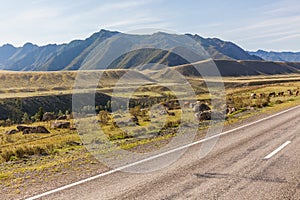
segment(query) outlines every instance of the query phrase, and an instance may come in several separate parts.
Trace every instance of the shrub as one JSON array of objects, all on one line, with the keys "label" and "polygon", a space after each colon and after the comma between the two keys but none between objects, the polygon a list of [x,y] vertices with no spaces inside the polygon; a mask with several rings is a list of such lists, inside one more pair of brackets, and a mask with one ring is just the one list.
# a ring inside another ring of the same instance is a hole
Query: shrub
[{"label": "shrub", "polygon": [[257,99],[255,102],[255,106],[259,108],[262,108],[268,106],[270,103],[270,97],[268,96],[266,97]]},{"label": "shrub", "polygon": [[98,116],[100,123],[105,124],[107,124],[109,122],[110,118],[109,113],[108,112],[103,110],[104,111],[100,111],[98,115]]},{"label": "shrub", "polygon": [[21,122],[27,124],[29,124],[31,121],[27,113],[25,112],[22,118]]},{"label": "shrub", "polygon": [[142,115],[141,107],[139,106],[137,106],[133,108],[130,108],[130,114],[134,116],[134,117],[138,117],[138,116]]}]

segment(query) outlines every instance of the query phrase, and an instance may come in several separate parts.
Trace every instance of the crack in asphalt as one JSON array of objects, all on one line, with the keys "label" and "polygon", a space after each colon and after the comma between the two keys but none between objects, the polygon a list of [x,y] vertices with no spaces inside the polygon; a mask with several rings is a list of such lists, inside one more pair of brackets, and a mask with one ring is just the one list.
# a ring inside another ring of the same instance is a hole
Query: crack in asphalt
[{"label": "crack in asphalt", "polygon": [[217,179],[232,178],[245,179],[255,181],[272,182],[276,183],[280,183],[291,184],[287,180],[279,178],[264,177],[260,177],[256,176],[254,177],[240,176],[231,174],[213,173],[206,173],[202,174],[196,174],[194,175],[198,178],[213,178]]}]

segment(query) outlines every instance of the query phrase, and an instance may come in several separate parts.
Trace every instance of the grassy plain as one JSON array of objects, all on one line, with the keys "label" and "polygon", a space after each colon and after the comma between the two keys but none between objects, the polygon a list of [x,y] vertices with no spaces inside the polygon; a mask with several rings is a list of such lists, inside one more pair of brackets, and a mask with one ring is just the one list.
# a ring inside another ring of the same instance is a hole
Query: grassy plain
[{"label": "grassy plain", "polygon": [[[104,166],[95,159],[85,148],[77,131],[66,129],[50,129],[50,122],[36,122],[30,125],[41,125],[50,130],[51,134],[32,134],[24,135],[20,132],[12,135],[5,134],[7,130],[15,129],[16,125],[0,127],[0,186],[2,191],[6,193],[5,199],[24,196],[24,191],[29,187],[41,184],[41,177],[46,181],[53,181],[60,176],[71,176],[77,174],[72,180],[78,179],[82,170],[90,173]],[[243,104],[238,106],[234,103],[231,105],[237,107],[235,112],[229,115],[225,124],[230,124],[264,113],[270,113],[300,104],[300,96],[288,95],[287,90],[295,91],[300,90],[300,74],[295,74],[284,75],[241,77],[223,77],[223,81],[226,91],[226,101],[234,99]],[[120,148],[142,152],[161,147],[166,144],[169,139],[174,136],[176,129],[180,124],[180,118],[182,114],[180,110],[174,110],[174,116],[157,116],[157,121],[165,121],[165,125],[149,123],[149,114],[138,116],[139,126],[134,126],[127,128],[126,132],[116,126],[112,114],[106,123],[99,124],[109,140],[116,144]],[[0,72],[0,99],[15,97],[25,98],[33,96],[46,96],[66,94],[72,94],[77,73],[75,72]],[[143,87],[135,87],[141,83],[137,81],[125,87],[139,88],[132,95],[125,92],[116,94],[123,97],[141,98],[141,96],[154,97],[166,96],[170,91],[159,85],[150,77],[147,84]],[[119,78],[124,74],[127,70],[112,70],[105,73],[99,84],[90,84],[87,77],[86,85],[90,88],[96,87],[99,92],[111,95],[114,87]],[[195,88],[197,99],[209,102],[210,96],[207,92],[204,80],[200,77],[186,77],[190,84]],[[260,106],[259,99],[249,99],[252,93],[268,95],[273,92],[285,92],[284,96],[271,97],[267,106]],[[207,122],[200,122],[199,130],[206,129]],[[88,77],[94,78],[95,73],[86,72]],[[141,75],[135,78],[140,81],[146,79]],[[216,81],[213,77],[205,81]],[[93,120],[99,120],[98,116]],[[160,126],[164,127],[162,132]]]}]

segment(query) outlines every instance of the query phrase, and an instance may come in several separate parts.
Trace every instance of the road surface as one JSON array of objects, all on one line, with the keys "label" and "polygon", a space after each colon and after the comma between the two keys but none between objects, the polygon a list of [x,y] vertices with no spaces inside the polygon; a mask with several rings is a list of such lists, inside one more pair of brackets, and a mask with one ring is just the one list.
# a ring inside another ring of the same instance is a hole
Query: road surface
[{"label": "road surface", "polygon": [[169,167],[159,171],[145,174],[136,174],[121,172],[116,172],[55,192],[45,196],[41,195],[40,199],[139,199],[210,199],[226,199],[230,200],[235,199],[300,199],[300,106],[292,109],[286,112],[230,132],[221,136],[218,141],[215,147],[205,158],[199,159],[199,149],[202,143],[191,146],[181,158],[175,163]]}]

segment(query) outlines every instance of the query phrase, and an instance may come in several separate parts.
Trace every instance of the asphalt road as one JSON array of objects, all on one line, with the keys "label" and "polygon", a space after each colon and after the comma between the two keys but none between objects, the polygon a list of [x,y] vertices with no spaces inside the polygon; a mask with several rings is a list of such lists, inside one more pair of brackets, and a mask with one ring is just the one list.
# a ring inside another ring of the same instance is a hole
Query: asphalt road
[{"label": "asphalt road", "polygon": [[137,174],[121,172],[115,172],[110,174],[51,194],[40,198],[43,199],[149,199],[239,199],[300,199],[300,106],[290,111],[252,125],[231,132],[220,137],[215,147],[205,158],[199,159],[199,148],[203,143],[192,146],[186,152],[179,160],[169,167],[159,171],[145,174]]}]

